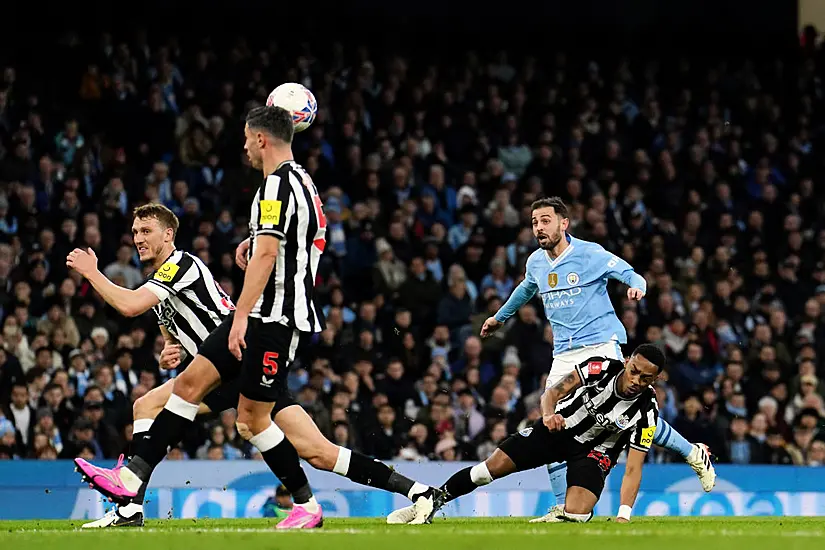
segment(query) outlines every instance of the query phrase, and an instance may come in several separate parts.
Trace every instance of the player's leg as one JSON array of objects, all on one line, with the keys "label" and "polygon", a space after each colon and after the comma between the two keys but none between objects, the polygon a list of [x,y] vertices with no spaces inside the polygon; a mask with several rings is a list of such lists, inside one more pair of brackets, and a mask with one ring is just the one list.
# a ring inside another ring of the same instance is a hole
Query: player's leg
[{"label": "player's leg", "polygon": [[586,522],[593,518],[593,510],[603,490],[606,477],[610,470],[611,464],[610,458],[606,455],[596,451],[592,451],[588,455],[568,461],[568,482],[569,488],[564,509],[557,519],[558,521],[577,522]]},{"label": "player's leg", "polygon": [[[619,343],[615,341],[605,343],[560,354],[553,359],[551,370],[548,376],[546,388],[549,388],[569,374],[577,365],[592,357],[605,357],[622,361],[623,355]],[[563,463],[550,463],[547,467],[551,488],[554,494],[556,503],[545,516],[531,521],[535,522],[550,521],[563,512],[567,493],[567,465]]]},{"label": "player's leg", "polygon": [[[210,352],[221,356],[221,350],[228,353],[226,344],[232,320],[231,315],[204,341],[198,354],[191,363],[175,380],[172,392],[162,410],[158,413],[145,437],[136,441],[133,456],[127,465],[123,466],[122,461],[112,470],[97,467],[81,459],[75,459],[76,466],[91,486],[117,503],[125,504],[136,497],[141,487],[148,482],[154,469],[166,455],[168,447],[175,446],[179,443],[199,412],[201,401],[209,392],[220,384],[221,375],[216,366],[208,357]],[[237,371],[237,361],[230,365]]]},{"label": "player's leg", "polygon": [[154,469],[166,455],[168,447],[177,445],[198,414],[200,402],[207,393],[220,383],[220,376],[214,365],[207,359],[198,355],[187,369],[176,378],[173,391],[164,407],[153,422],[146,437],[136,443],[135,453],[127,465],[122,465],[122,459],[112,471],[96,467],[81,459],[75,459],[75,463],[91,486],[118,503],[124,504],[136,497],[142,485],[148,482]]},{"label": "player's leg", "polygon": [[705,444],[692,444],[659,416],[653,441],[656,445],[666,448],[679,455],[690,465],[697,475],[705,492],[711,491],[715,485],[716,478],[715,469],[712,463],[710,451]]},{"label": "player's leg", "polygon": [[[140,451],[140,446],[152,425],[154,420],[163,408],[173,391],[174,379],[170,379],[160,386],[151,390],[141,397],[137,399],[133,405],[133,440],[131,450],[132,457]],[[136,496],[127,504],[114,507],[103,517],[98,520],[84,524],[81,528],[127,527],[144,526],[143,506],[147,484],[142,485]],[[200,403],[198,414],[209,414],[210,408],[204,403]],[[208,393],[207,398],[211,395],[215,391]]]},{"label": "player's leg", "polygon": [[251,399],[274,401],[275,421],[299,456],[318,469],[335,472],[357,483],[401,494],[408,497],[415,503],[422,518],[429,516],[436,496],[436,489],[416,482],[394,471],[381,462],[364,455],[336,445],[326,439],[306,412],[293,401],[287,386],[288,365],[295,359],[302,335],[277,323],[267,326],[250,319],[250,331],[263,329],[253,345],[247,337],[248,350],[244,362],[244,378],[242,393]]},{"label": "player's leg", "polygon": [[404,495],[418,507],[418,515],[423,519],[429,516],[437,495],[435,489],[411,479],[393,470],[382,462],[355,451],[334,444],[324,437],[307,413],[298,405],[285,407],[276,413],[275,422],[282,429],[297,451],[299,456],[318,469],[332,472],[347,478],[356,483]]},{"label": "player's leg", "polygon": [[[434,509],[426,522],[429,523],[436,512],[447,503],[471,492],[479,487],[518,471],[523,471],[539,467],[549,462],[563,457],[560,432],[550,433],[540,419],[530,427],[508,437],[499,446],[487,460],[472,467],[464,468],[449,478],[441,487]],[[412,506],[393,511],[387,518],[387,522],[392,524],[405,523],[420,523],[412,519]]]},{"label": "player's leg", "polygon": [[[567,491],[567,464],[555,462],[547,465],[548,476],[549,476],[551,488],[556,500],[555,506],[550,509],[547,515],[554,515],[560,513],[563,509],[565,502]],[[546,385],[546,390],[550,388],[557,383],[574,370],[576,364],[586,359],[581,354],[575,351],[560,354],[553,358],[551,369],[548,375]]]},{"label": "player's leg", "polygon": [[290,514],[277,525],[278,529],[296,529],[321,527],[323,523],[323,511],[312,494],[307,477],[300,464],[298,453],[284,433],[272,420],[272,412],[276,405],[293,404],[287,386],[288,365],[294,358],[299,342],[299,333],[277,323],[263,324],[259,319],[250,319],[246,339],[247,345],[242,364],[242,372],[239,384],[238,415],[236,423],[239,433],[260,451],[263,459],[292,495],[295,506]]}]

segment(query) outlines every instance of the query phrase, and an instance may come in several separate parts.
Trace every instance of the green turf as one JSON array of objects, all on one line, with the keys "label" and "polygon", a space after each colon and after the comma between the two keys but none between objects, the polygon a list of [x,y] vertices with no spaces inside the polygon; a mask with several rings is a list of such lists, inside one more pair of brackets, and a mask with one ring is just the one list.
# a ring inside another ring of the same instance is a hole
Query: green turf
[{"label": "green turf", "polygon": [[614,550],[652,548],[659,550],[706,550],[711,549],[746,550],[812,550],[825,547],[825,518],[635,518],[631,524],[619,524],[600,517],[585,525],[563,524],[527,524],[525,518],[481,518],[477,519],[438,519],[430,526],[388,526],[380,519],[328,519],[323,529],[297,532],[275,531],[270,520],[150,520],[144,529],[79,530],[80,521],[0,521],[0,549],[21,550],[162,550],[166,549],[185,550],[316,550],[330,548],[337,550],[435,550],[439,549],[474,550],[556,550]]}]

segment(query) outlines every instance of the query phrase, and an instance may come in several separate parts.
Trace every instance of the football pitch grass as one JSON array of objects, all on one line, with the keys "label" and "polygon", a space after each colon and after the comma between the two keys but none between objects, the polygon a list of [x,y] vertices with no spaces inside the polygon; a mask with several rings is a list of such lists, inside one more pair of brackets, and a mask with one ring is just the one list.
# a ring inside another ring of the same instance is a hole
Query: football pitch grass
[{"label": "football pitch grass", "polygon": [[12,550],[166,550],[246,550],[316,550],[330,548],[337,550],[433,550],[438,549],[495,550],[572,550],[602,548],[612,550],[651,548],[659,550],[733,549],[754,550],[812,550],[825,547],[825,518],[753,517],[741,518],[700,517],[696,518],[636,518],[629,524],[618,524],[605,518],[597,518],[587,524],[527,524],[527,518],[438,518],[429,526],[389,526],[380,518],[328,519],[322,529],[303,531],[276,531],[272,520],[252,519],[150,520],[144,528],[80,530],[81,521],[0,521],[0,548]]}]

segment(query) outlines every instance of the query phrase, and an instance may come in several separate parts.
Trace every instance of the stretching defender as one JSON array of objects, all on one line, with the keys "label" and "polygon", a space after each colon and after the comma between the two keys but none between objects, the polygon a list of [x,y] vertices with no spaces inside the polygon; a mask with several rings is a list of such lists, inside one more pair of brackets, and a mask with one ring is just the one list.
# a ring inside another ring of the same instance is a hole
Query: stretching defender
[{"label": "stretching defender", "polygon": [[[245,147],[253,165],[268,174],[251,208],[249,256],[243,290],[235,311],[205,340],[193,362],[175,381],[173,393],[149,430],[149,443],[126,465],[110,470],[98,468],[78,458],[77,466],[96,489],[118,502],[133,498],[166,453],[167,445],[176,443],[194,419],[202,398],[222,381],[241,374],[241,394],[238,404],[238,431],[262,452],[263,459],[272,467],[285,462],[291,463],[295,450],[317,468],[335,472],[359,483],[403,494],[413,500],[417,523],[423,523],[432,512],[437,490],[405,478],[382,463],[328,442],[302,408],[295,403],[286,387],[287,372],[301,341],[324,327],[314,303],[314,282],[320,257],[325,245],[326,222],[318,193],[308,174],[293,160],[291,146],[293,127],[291,115],[279,107],[263,107],[252,110],[247,118]],[[278,528],[310,528],[322,525],[323,515],[314,498],[304,506],[297,506]]]},{"label": "stretching defender", "polygon": [[[607,292],[607,280],[612,278],[628,285],[627,295],[630,300],[641,300],[646,292],[646,282],[627,262],[608,252],[598,244],[574,238],[566,233],[569,223],[567,207],[561,199],[555,197],[537,200],[532,206],[532,229],[540,248],[528,258],[525,277],[499,311],[485,321],[481,331],[481,337],[488,337],[499,328],[538,292],[544,305],[546,316],[552,327],[554,338],[554,356],[547,382],[549,388],[570,374],[576,365],[591,356],[602,356],[621,361],[622,353],[619,345],[627,342],[626,330],[616,315]],[[693,445],[660,418],[654,443],[681,455],[697,474],[705,491],[710,491],[715,484],[715,473],[708,448],[703,444]],[[566,491],[566,466],[561,463],[548,465],[551,484],[558,504],[547,515],[532,521],[551,520],[563,507]]]},{"label": "stretching defender", "polygon": [[[624,362],[605,357],[592,357],[583,362],[545,392],[541,399],[542,418],[530,427],[508,437],[486,461],[457,472],[442,487],[435,506],[436,510],[448,502],[512,473],[532,469],[554,462],[567,462],[568,485],[566,501],[558,515],[550,521],[586,522],[592,518],[594,508],[604,487],[605,478],[623,450],[629,447],[626,469],[620,492],[619,522],[628,522],[640,486],[642,468],[656,429],[658,411],[655,393],[651,387],[661,371],[665,360],[663,352],[651,344],[643,344]],[[401,523],[413,514],[407,507],[393,512],[388,518],[388,523]]]}]

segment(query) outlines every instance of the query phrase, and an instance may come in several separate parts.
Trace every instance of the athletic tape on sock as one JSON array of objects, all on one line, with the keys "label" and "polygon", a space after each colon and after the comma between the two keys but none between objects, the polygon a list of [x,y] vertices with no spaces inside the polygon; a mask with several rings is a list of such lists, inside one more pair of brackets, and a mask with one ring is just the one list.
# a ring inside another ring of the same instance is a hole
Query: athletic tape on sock
[{"label": "athletic tape on sock", "polygon": [[186,401],[174,394],[172,394],[166,404],[164,408],[174,414],[193,422],[196,416],[197,416],[199,405],[190,403]]},{"label": "athletic tape on sock", "polygon": [[339,451],[337,459],[335,464],[333,468],[333,472],[339,475],[344,476],[348,474],[352,452],[348,449],[343,447],[339,447]]},{"label": "athletic tape on sock", "polygon": [[482,462],[472,467],[470,471],[470,477],[474,484],[481,486],[491,483],[493,479],[485,462]]},{"label": "athletic tape on sock", "polygon": [[285,439],[285,435],[275,423],[271,423],[270,426],[258,434],[249,439],[250,443],[263,453],[275,447]]}]

